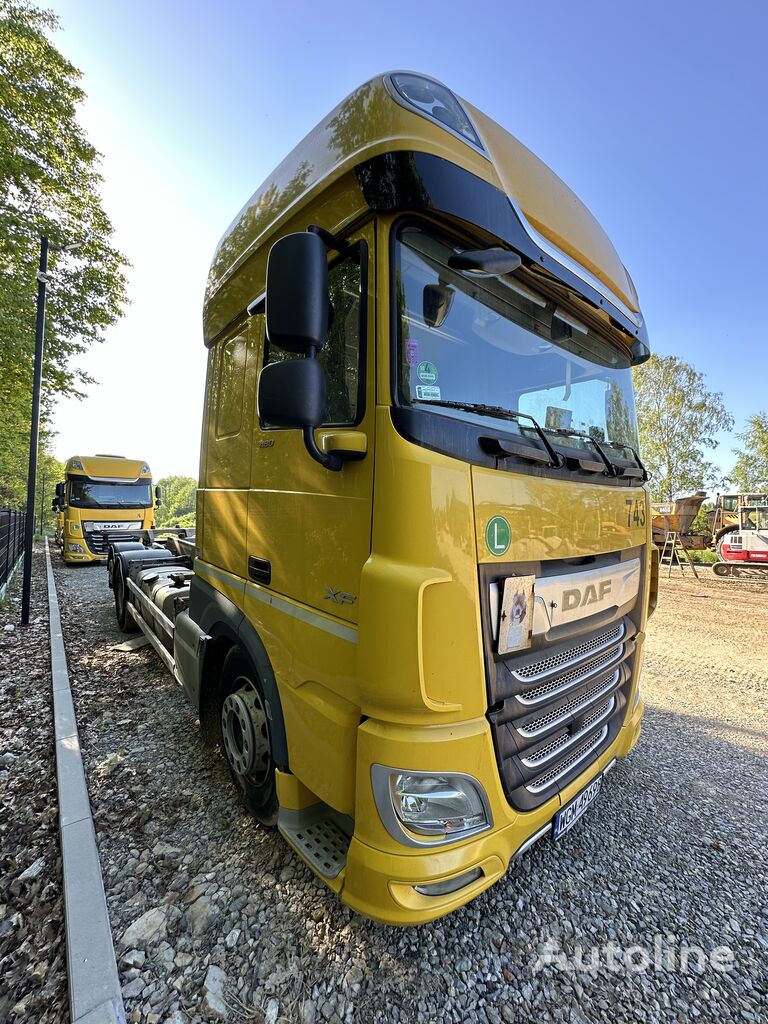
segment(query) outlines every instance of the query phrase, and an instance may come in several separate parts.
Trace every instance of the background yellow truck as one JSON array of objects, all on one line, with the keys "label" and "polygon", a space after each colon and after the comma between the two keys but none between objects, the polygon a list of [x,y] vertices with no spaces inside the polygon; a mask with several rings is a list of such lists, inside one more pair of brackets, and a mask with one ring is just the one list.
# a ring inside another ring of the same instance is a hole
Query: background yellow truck
[{"label": "background yellow truck", "polygon": [[122,628],[142,628],[198,709],[204,736],[220,745],[244,802],[260,821],[276,825],[289,844],[355,910],[388,923],[418,923],[448,913],[490,886],[537,839],[562,837],[595,800],[607,771],[637,742],[643,710],[639,680],[647,615],[656,602],[649,505],[637,443],[631,367],[649,356],[643,320],[630,276],[596,220],[553,172],[497,124],[430,77],[400,72],[376,77],[356,90],[301,142],[247,203],[220,242],[211,267],[203,316],[208,365],[195,548],[184,540],[168,551],[117,552],[114,563],[115,607]]},{"label": "background yellow truck", "polygon": [[153,495],[151,471],[147,462],[111,455],[73,456],[66,463],[64,481],[57,485],[56,492],[58,505],[57,534],[65,563],[82,563],[106,559],[108,539],[129,540],[138,536],[138,532],[153,528],[155,500],[160,500],[159,490]]}]

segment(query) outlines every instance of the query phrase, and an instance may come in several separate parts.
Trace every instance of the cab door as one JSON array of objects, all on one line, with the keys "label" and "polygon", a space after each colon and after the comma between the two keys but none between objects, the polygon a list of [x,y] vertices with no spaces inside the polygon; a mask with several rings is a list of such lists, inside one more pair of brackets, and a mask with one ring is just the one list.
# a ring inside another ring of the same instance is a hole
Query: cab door
[{"label": "cab door", "polygon": [[[332,314],[326,343],[319,355],[327,380],[327,421],[314,434],[321,450],[327,445],[329,435],[353,431],[352,443],[365,450],[357,461],[346,461],[340,471],[330,471],[309,457],[300,430],[271,429],[256,416],[254,422],[248,513],[249,578],[258,588],[287,599],[293,607],[274,605],[305,624],[308,620],[301,607],[313,610],[321,617],[357,624],[361,571],[370,554],[373,480],[374,382],[374,308],[372,260],[374,235],[370,224],[354,237],[342,255],[330,254],[329,280]],[[264,313],[256,317],[264,343],[262,365],[296,356],[270,346],[264,335]]]}]

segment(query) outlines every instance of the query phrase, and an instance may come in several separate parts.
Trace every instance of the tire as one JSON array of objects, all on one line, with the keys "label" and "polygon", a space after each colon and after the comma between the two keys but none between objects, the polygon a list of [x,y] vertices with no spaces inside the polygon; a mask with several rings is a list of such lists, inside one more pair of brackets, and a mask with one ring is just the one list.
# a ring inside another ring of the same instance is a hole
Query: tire
[{"label": "tire", "polygon": [[125,580],[125,571],[122,561],[118,558],[114,562],[113,583],[115,606],[115,612],[118,626],[123,633],[134,633],[138,631],[138,627],[127,609],[127,586]]},{"label": "tire", "polygon": [[274,827],[277,821],[278,805],[276,790],[275,767],[271,752],[272,746],[263,688],[250,660],[241,648],[235,646],[227,656],[223,665],[218,693],[217,722],[219,744],[236,788],[246,809],[264,826]]}]

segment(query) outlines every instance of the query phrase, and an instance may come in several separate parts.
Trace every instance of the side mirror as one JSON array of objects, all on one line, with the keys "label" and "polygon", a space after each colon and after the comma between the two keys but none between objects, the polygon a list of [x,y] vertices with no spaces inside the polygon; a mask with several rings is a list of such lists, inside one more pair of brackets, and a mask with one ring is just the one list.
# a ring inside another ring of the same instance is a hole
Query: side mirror
[{"label": "side mirror", "polygon": [[443,324],[449,313],[455,296],[454,289],[442,283],[434,285],[425,285],[423,291],[423,319],[426,325],[431,328],[438,328]]},{"label": "side mirror", "polygon": [[328,269],[326,247],[320,236],[312,232],[299,232],[285,236],[274,243],[268,255],[266,297],[266,332],[270,344],[290,352],[310,356],[324,345],[328,329],[329,301]]},{"label": "side mirror", "polygon": [[56,495],[59,499],[63,499],[64,497],[65,484],[62,482],[56,484],[55,491]]},{"label": "side mirror", "polygon": [[155,487],[154,495],[155,493],[155,507],[159,507],[162,503],[162,488],[158,483]]},{"label": "side mirror", "polygon": [[265,367],[260,374],[258,388],[258,405],[260,418],[270,426],[284,429],[317,427],[322,423],[326,408],[326,381],[324,371],[316,359],[295,359],[273,363]]},{"label": "side mirror", "polygon": [[321,424],[326,414],[326,380],[324,370],[313,355],[302,359],[287,360],[270,364],[262,369],[258,385],[258,409],[261,419],[270,426],[282,429],[302,429],[304,442],[310,456],[326,468],[332,470],[340,470],[344,461],[340,455],[321,451],[317,445],[313,429]]},{"label": "side mirror", "polygon": [[59,502],[58,497],[51,502],[51,509],[56,512],[58,512],[59,508]]}]

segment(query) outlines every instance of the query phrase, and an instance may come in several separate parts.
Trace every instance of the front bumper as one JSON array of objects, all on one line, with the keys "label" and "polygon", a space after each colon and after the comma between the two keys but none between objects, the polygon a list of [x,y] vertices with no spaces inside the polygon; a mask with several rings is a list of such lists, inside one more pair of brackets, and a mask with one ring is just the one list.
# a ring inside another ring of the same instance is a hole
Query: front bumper
[{"label": "front bumper", "polygon": [[[629,754],[639,738],[644,705],[641,698],[626,719],[615,740],[585,772],[545,804],[532,811],[517,814],[508,806],[507,820],[495,813],[496,827],[460,844],[437,847],[432,851],[419,850],[418,853],[373,847],[356,836],[351,841],[341,885],[341,899],[355,911],[380,922],[393,925],[416,925],[438,918],[466,904],[502,877],[515,857],[532,837],[541,832],[543,841],[548,841],[548,826],[555,813],[613,761]],[[478,868],[482,874],[448,895],[425,895],[416,891],[416,887],[472,875]]]}]

